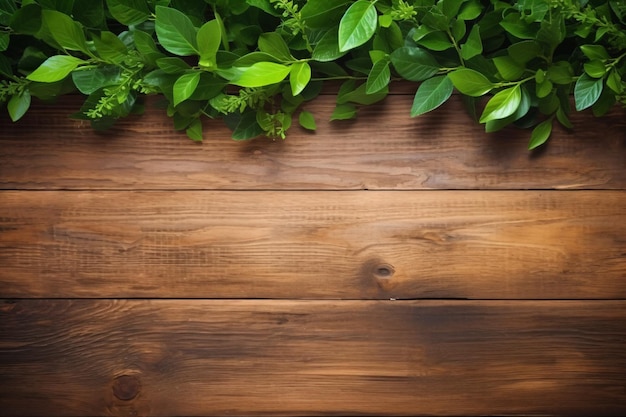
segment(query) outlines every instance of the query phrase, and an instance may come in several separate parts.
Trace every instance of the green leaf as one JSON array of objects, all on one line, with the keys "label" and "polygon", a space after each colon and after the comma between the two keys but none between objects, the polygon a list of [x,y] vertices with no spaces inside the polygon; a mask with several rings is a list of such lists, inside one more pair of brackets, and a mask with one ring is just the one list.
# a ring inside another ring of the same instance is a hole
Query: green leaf
[{"label": "green leaf", "polygon": [[447,75],[442,75],[431,78],[421,83],[416,93],[411,110],[411,117],[415,117],[433,110],[437,108],[447,101],[453,91],[453,84]]},{"label": "green leaf", "polygon": [[231,84],[243,87],[260,87],[278,83],[284,80],[290,72],[291,68],[285,65],[269,62],[260,62],[252,65],[253,66],[242,68],[236,68],[238,74],[231,80]]},{"label": "green leaf", "polygon": [[467,68],[462,68],[449,73],[448,76],[457,90],[463,94],[474,97],[485,95],[493,89],[494,85],[481,73]]},{"label": "green leaf", "polygon": [[183,13],[175,9],[162,6],[156,6],[156,21],[155,26],[157,37],[161,45],[168,51],[173,54],[181,56],[200,55],[197,43],[197,31],[190,19]]},{"label": "green leaf", "polygon": [[492,120],[505,118],[515,113],[521,102],[521,96],[520,85],[515,86],[501,91],[494,95],[488,102],[480,118],[480,123],[485,123]]},{"label": "green leaf", "polygon": [[376,93],[367,94],[366,90],[367,86],[365,83],[360,85],[356,88],[351,91],[344,93],[340,90],[340,91],[337,97],[337,103],[346,103],[350,102],[365,105],[369,105],[377,102],[385,98],[388,94],[388,88],[384,88]]},{"label": "green leaf", "polygon": [[373,94],[378,92],[385,88],[389,85],[391,74],[390,68],[390,63],[387,59],[383,59],[376,62],[373,67],[368,77],[366,85],[366,94]]},{"label": "green leaf", "polygon": [[186,133],[189,138],[195,141],[199,142],[203,140],[203,128],[202,123],[200,118],[195,118],[189,125],[186,129]]},{"label": "green leaf", "polygon": [[521,41],[513,44],[508,47],[507,50],[509,57],[513,60],[518,64],[523,65],[536,58],[542,54],[542,48],[536,41],[532,40],[528,40],[524,41]]},{"label": "green leaf", "polygon": [[610,57],[604,46],[600,45],[583,45],[579,47],[583,53],[588,59],[593,60],[605,60],[610,58]]},{"label": "green leaf", "polygon": [[174,85],[173,90],[173,95],[174,99],[173,103],[175,107],[182,102],[188,99],[193,94],[196,89],[200,80],[201,73],[197,71],[187,73],[178,78]]},{"label": "green leaf", "polygon": [[356,116],[357,112],[357,108],[353,104],[347,103],[343,103],[341,104],[337,104],[332,114],[330,119],[331,121],[340,120],[347,120],[352,119]]},{"label": "green leaf", "polygon": [[553,90],[553,84],[550,80],[544,79],[543,82],[539,83],[536,84],[536,94],[538,98],[543,98],[548,96]]},{"label": "green leaf", "polygon": [[366,0],[358,0],[347,9],[340,22],[338,40],[340,52],[344,52],[357,47],[368,41],[374,35],[377,25],[377,13],[374,4]]},{"label": "green leaf", "polygon": [[315,47],[312,56],[313,59],[320,62],[330,62],[335,61],[346,54],[346,52],[341,52],[339,48],[338,37],[338,27],[330,29],[324,34]]},{"label": "green leaf", "polygon": [[549,139],[552,129],[552,125],[553,119],[549,118],[539,124],[533,129],[528,147],[529,150],[532,150],[542,145]]},{"label": "green leaf", "polygon": [[594,79],[585,74],[583,74],[576,82],[574,90],[575,106],[577,111],[581,111],[592,106],[599,98],[603,89],[603,79]]},{"label": "green leaf", "polygon": [[64,55],[56,55],[49,58],[40,65],[37,69],[27,76],[27,80],[50,83],[62,80],[81,64],[86,64],[87,62],[81,59],[72,56]]},{"label": "green leaf", "polygon": [[100,37],[93,36],[94,45],[99,56],[104,60],[110,63],[117,64],[121,63],[126,58],[128,51],[126,46],[114,33],[107,31],[102,31]]},{"label": "green leaf", "polygon": [[275,32],[262,33],[258,40],[259,50],[272,56],[283,62],[289,62],[294,60],[287,44],[281,35]]},{"label": "green leaf", "polygon": [[40,31],[42,24],[42,8],[37,4],[25,4],[13,14],[10,26],[16,33],[26,35],[35,35]]},{"label": "green leaf", "polygon": [[43,24],[49,29],[54,40],[62,47],[67,50],[71,50],[80,51],[88,55],[90,54],[82,26],[70,17],[60,12],[53,10],[42,10],[42,18]]},{"label": "green leaf", "polygon": [[31,95],[27,90],[18,95],[13,95],[7,104],[7,109],[9,114],[12,121],[15,122],[22,118],[29,108],[31,103]]},{"label": "green leaf", "polygon": [[573,129],[573,126],[567,115],[561,106],[557,111],[556,116],[560,124],[568,129]]},{"label": "green leaf", "polygon": [[156,60],[156,64],[160,69],[169,74],[175,74],[183,72],[192,68],[183,60],[179,58],[173,57],[163,57],[165,58],[160,58]]},{"label": "green leaf", "polygon": [[606,82],[607,87],[615,93],[617,94],[621,94],[624,92],[624,88],[621,76],[617,69],[612,69],[607,77]]},{"label": "green leaf", "polygon": [[493,61],[499,73],[504,80],[509,81],[516,80],[520,78],[523,74],[525,70],[524,66],[520,66],[517,62],[507,55],[493,58]]},{"label": "green leaf", "polygon": [[453,47],[453,44],[446,33],[441,31],[436,31],[427,34],[422,37],[417,43],[421,46],[423,46],[433,51],[444,51]]},{"label": "green leaf", "polygon": [[302,8],[301,13],[302,18],[310,28],[323,28],[330,27],[337,24],[340,20],[348,6],[348,0],[308,0]]},{"label": "green leaf", "polygon": [[480,35],[479,25],[474,25],[465,43],[461,47],[461,55],[465,60],[469,60],[475,56],[479,55],[483,52],[483,48],[481,40]]},{"label": "green leaf", "polygon": [[308,130],[315,131],[317,128],[315,120],[313,114],[307,111],[302,111],[299,116],[299,124],[304,128]]},{"label": "green leaf", "polygon": [[570,63],[566,61],[559,61],[552,64],[547,70],[546,75],[554,84],[568,85],[572,83],[574,79],[574,72]]},{"label": "green leaf", "polygon": [[234,123],[230,122],[233,130],[232,139],[237,140],[248,140],[263,134],[263,130],[257,121],[257,115],[256,111],[249,111],[239,115],[235,114],[232,116],[225,116],[225,122],[232,118]]},{"label": "green leaf", "polygon": [[[114,18],[121,23],[128,26],[133,25],[137,25],[144,22],[149,19],[151,13],[145,0],[106,0],[109,11]],[[78,0],[82,2],[86,0]]]},{"label": "green leaf", "polygon": [[119,67],[110,65],[112,66],[104,66],[93,68],[88,68],[81,70],[72,72],[72,79],[75,85],[82,94],[89,95],[102,88],[116,84],[119,82],[121,71]]},{"label": "green leaf", "polygon": [[306,87],[311,79],[311,69],[310,65],[306,62],[296,62],[291,66],[290,73],[290,82],[292,95],[296,96],[302,92]]},{"label": "green leaf", "polygon": [[477,18],[481,14],[483,10],[483,6],[481,4],[479,0],[470,0],[469,2],[465,2],[461,7],[459,11],[458,18],[464,20],[472,20]]},{"label": "green leaf", "polygon": [[391,62],[398,73],[404,78],[410,81],[423,81],[435,75],[439,70],[439,65],[435,59],[428,52],[421,48],[405,46],[394,51],[391,55]]},{"label": "green leaf", "polygon": [[216,19],[207,22],[198,30],[197,37],[197,44],[200,57],[199,64],[201,66],[209,69],[217,66],[216,55],[221,43],[222,32],[219,23]]},{"label": "green leaf", "polygon": [[606,73],[607,69],[603,61],[596,59],[591,61],[584,64],[584,69],[586,74],[593,78],[602,78]]}]

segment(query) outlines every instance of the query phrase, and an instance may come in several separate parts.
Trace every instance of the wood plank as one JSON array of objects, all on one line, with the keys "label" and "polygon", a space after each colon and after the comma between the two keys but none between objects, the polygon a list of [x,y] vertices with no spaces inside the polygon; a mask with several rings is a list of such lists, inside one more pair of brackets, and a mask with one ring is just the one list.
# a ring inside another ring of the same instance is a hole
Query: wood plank
[{"label": "wood plank", "polygon": [[0,415],[84,416],[101,415],[379,415],[624,415],[626,411],[626,301],[567,301],[407,301],[133,300],[19,300],[0,303]]},{"label": "wood plank", "polygon": [[626,298],[626,191],[432,191],[428,192],[358,191],[285,191],[81,192],[35,192],[5,191],[0,196],[0,297],[88,297],[295,298],[346,298],[601,299]]},{"label": "wood plank", "polygon": [[69,120],[66,116],[78,110],[81,98],[66,98],[54,106],[38,105],[16,126],[4,114],[0,122],[0,189],[7,189],[352,189],[528,189],[626,189],[626,112],[616,108],[611,116],[598,120],[587,113],[573,115],[572,120],[577,129],[571,134],[557,128],[548,148],[534,153],[525,151],[530,132],[512,129],[488,135],[465,115],[459,96],[455,97],[441,109],[417,119],[408,117],[412,99],[410,95],[393,96],[381,104],[362,109],[357,122],[327,122],[334,107],[334,96],[328,95],[305,106],[318,116],[319,130],[314,134],[294,128],[286,142],[260,139],[242,143],[229,140],[230,134],[220,121],[206,121],[207,138],[203,144],[194,143],[172,129],[171,122],[161,110],[153,109],[154,100],[148,102],[149,109],[144,116],[125,120],[112,130],[103,134],[94,133],[86,122]]}]

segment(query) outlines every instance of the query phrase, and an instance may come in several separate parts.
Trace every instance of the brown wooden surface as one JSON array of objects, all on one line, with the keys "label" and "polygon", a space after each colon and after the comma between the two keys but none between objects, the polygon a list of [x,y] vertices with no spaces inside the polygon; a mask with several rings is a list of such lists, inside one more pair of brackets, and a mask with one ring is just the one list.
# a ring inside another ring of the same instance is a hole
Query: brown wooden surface
[{"label": "brown wooden surface", "polygon": [[80,104],[74,97],[51,107],[37,105],[18,126],[0,117],[0,411],[0,416],[443,415],[626,415],[626,119],[621,109],[598,121],[586,113],[574,115],[575,133],[558,130],[546,150],[527,153],[528,132],[511,129],[488,136],[463,113],[458,97],[427,117],[407,118],[412,96],[398,91],[382,104],[363,109],[358,122],[328,123],[335,96],[325,95],[306,107],[319,117],[316,135],[294,129],[286,141],[233,142],[221,122],[207,122],[208,139],[199,145],[172,131],[171,121],[152,107],[144,117],[125,120],[109,133],[96,134],[84,123],[66,119]]},{"label": "brown wooden surface", "polygon": [[626,193],[615,191],[540,192],[518,191],[448,191],[408,192],[375,191],[235,192],[39,192],[0,192],[2,211],[0,223],[0,297],[116,297],[273,298],[474,298],[479,299],[626,298]]},{"label": "brown wooden surface", "polygon": [[154,109],[155,100],[149,100],[147,114],[125,120],[112,130],[101,134],[94,133],[87,123],[68,119],[68,115],[78,110],[81,98],[65,99],[53,107],[38,105],[18,124],[12,124],[4,114],[0,124],[0,189],[237,189],[395,189],[515,189],[519,188],[600,189],[624,189],[626,182],[626,112],[616,108],[612,115],[599,120],[587,113],[572,115],[576,128],[572,134],[557,127],[547,148],[535,153],[527,152],[529,131],[512,128],[489,135],[465,114],[460,99],[456,96],[442,108],[430,114],[414,119],[408,117],[413,96],[399,95],[388,98],[384,103],[362,109],[358,121],[328,123],[336,98],[331,95],[321,97],[306,106],[318,119],[319,131],[314,134],[293,128],[286,141],[272,141],[265,138],[243,143],[229,140],[230,133],[220,121],[206,121],[206,141],[202,144],[194,143],[173,130],[171,120],[160,110]]},{"label": "brown wooden surface", "polygon": [[22,300],[0,304],[1,359],[0,415],[57,415],[60,409],[67,416],[118,415],[313,415],[506,414],[624,415],[626,411],[625,382],[626,302],[570,301],[450,301],[361,301],[195,300],[131,301],[66,300],[48,301]]}]

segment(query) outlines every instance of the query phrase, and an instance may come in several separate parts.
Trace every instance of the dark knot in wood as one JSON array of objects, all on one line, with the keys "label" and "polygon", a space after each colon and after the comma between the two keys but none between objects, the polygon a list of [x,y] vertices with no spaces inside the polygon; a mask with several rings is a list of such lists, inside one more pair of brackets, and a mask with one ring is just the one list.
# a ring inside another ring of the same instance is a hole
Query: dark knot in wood
[{"label": "dark knot in wood", "polygon": [[376,277],[380,279],[388,279],[392,277],[395,272],[394,267],[388,264],[380,264],[375,267],[373,272]]},{"label": "dark knot in wood", "polygon": [[129,401],[135,398],[139,394],[141,387],[140,381],[137,377],[128,375],[123,375],[116,378],[113,382],[113,392],[116,398],[123,401]]}]

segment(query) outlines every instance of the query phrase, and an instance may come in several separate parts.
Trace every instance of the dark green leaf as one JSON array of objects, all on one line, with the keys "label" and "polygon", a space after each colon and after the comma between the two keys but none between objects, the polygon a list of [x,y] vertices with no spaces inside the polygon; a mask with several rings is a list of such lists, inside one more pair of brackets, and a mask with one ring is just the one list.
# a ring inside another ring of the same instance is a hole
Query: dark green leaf
[{"label": "dark green leaf", "polygon": [[332,114],[330,119],[331,121],[340,120],[347,120],[352,119],[356,116],[357,112],[357,108],[353,104],[347,103],[343,103],[341,104],[337,104]]},{"label": "dark green leaf", "polygon": [[366,91],[367,94],[373,94],[378,92],[385,88],[389,85],[391,74],[389,66],[390,66],[390,62],[385,59],[381,59],[375,63],[369,75],[367,80]]},{"label": "dark green leaf", "polygon": [[377,26],[377,14],[374,4],[366,0],[359,0],[350,6],[341,19],[339,27],[339,34],[338,38],[339,50],[344,52],[357,47],[368,41],[373,35]]},{"label": "dark green leaf", "polygon": [[437,108],[445,102],[446,102],[453,92],[453,84],[447,76],[443,75],[431,78],[421,83],[416,93],[411,111],[411,117],[415,117],[428,112]]},{"label": "dark green leaf", "polygon": [[417,47],[410,47],[406,46],[394,51],[391,55],[391,62],[398,73],[404,78],[410,81],[423,81],[435,75],[439,70],[439,65],[435,59],[425,50]]},{"label": "dark green leaf", "polygon": [[195,118],[186,129],[186,133],[189,138],[195,141],[202,141],[203,139],[203,127],[200,118]]},{"label": "dark green leaf", "polygon": [[574,94],[576,109],[577,111],[581,111],[592,106],[599,98],[603,89],[603,79],[594,79],[585,74],[583,74],[578,80],[575,85]]},{"label": "dark green leaf", "polygon": [[[125,25],[137,25],[144,22],[149,19],[151,13],[145,0],[106,0],[109,12],[111,13],[116,20]],[[78,0],[82,2],[87,0]]]},{"label": "dark green leaf", "polygon": [[317,127],[316,124],[313,114],[307,111],[302,111],[299,116],[299,123],[304,129],[315,131]]},{"label": "dark green leaf", "polygon": [[158,39],[160,43],[165,49],[173,54],[181,56],[199,55],[197,43],[197,31],[190,19],[183,13],[175,9],[161,6],[156,6],[156,18],[155,27]]},{"label": "dark green leaf", "polygon": [[308,27],[315,28],[321,28],[330,27],[339,23],[344,13],[348,6],[348,0],[308,0],[301,11],[301,15]]},{"label": "dark green leaf", "polygon": [[16,11],[12,18],[10,25],[13,30],[18,34],[31,35],[35,35],[40,31],[42,24],[42,10],[40,6],[36,4],[26,4]]},{"label": "dark green leaf", "polygon": [[524,41],[521,41],[513,44],[506,49],[510,58],[520,65],[524,65],[533,59],[534,59],[541,55],[542,49],[540,45],[536,41],[532,40],[528,40]]},{"label": "dark green leaf", "polygon": [[156,64],[160,69],[169,74],[177,74],[186,71],[192,68],[183,60],[179,58],[173,57],[163,57],[165,58],[160,58],[156,60]]},{"label": "dark green leaf", "polygon": [[262,33],[258,40],[259,50],[272,56],[283,62],[289,62],[294,60],[287,44],[281,35],[275,32]]},{"label": "dark green leaf", "polygon": [[481,42],[479,26],[478,25],[474,25],[465,43],[461,47],[461,55],[465,60],[469,60],[475,56],[480,55],[483,51],[482,42]]},{"label": "dark green leaf", "polygon": [[113,32],[104,31],[98,36],[93,36],[94,45],[99,56],[104,60],[110,63],[117,64],[121,63],[126,57],[128,53],[126,46]]},{"label": "dark green leaf", "polygon": [[15,122],[22,118],[29,108],[31,103],[31,95],[27,90],[22,93],[11,97],[7,104],[7,109],[9,114],[12,121]]},{"label": "dark green leaf", "polygon": [[72,72],[72,80],[80,92],[86,95],[90,95],[101,88],[117,84],[119,80],[121,72],[120,68],[116,66],[101,66],[103,67],[92,68],[88,68],[78,71]]},{"label": "dark green leaf", "polygon": [[517,62],[507,55],[493,58],[493,61],[500,75],[503,79],[508,81],[517,80],[524,74],[525,68],[517,63]]},{"label": "dark green leaf", "polygon": [[338,34],[338,27],[328,30],[322,37],[317,44],[314,49],[312,56],[314,60],[322,62],[330,62],[335,61],[347,53],[339,51]]}]

